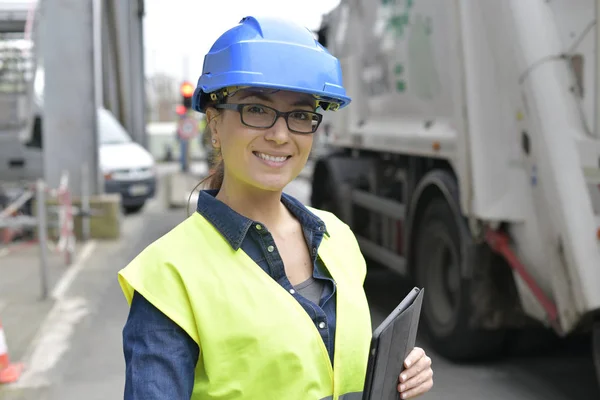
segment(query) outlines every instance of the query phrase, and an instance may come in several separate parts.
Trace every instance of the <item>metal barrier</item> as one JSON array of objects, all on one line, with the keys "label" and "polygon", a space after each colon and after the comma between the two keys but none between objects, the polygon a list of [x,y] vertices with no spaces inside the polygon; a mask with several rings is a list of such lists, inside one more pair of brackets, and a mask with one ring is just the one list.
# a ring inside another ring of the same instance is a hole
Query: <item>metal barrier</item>
[{"label": "metal barrier", "polygon": [[37,206],[36,217],[23,215],[10,216],[19,210],[28,200],[32,199],[34,195],[34,191],[30,189],[25,192],[14,202],[7,207],[0,215],[0,228],[11,229],[19,227],[24,228],[38,228],[38,240],[40,251],[40,265],[41,295],[42,299],[46,299],[48,294],[48,281],[47,272],[48,258],[47,254],[48,246],[47,234],[46,203],[46,189],[43,180],[37,180],[35,187],[35,195]]},{"label": "metal barrier", "polygon": [[[69,186],[69,174],[67,170],[63,172],[60,179],[59,187],[55,189],[48,188],[43,180],[39,179],[35,184],[27,189],[13,202],[0,212],[0,230],[12,230],[20,228],[28,229],[37,229],[37,240],[29,241],[18,246],[12,247],[12,251],[38,244],[40,253],[40,269],[41,297],[45,300],[48,296],[48,250],[52,247],[48,237],[48,216],[53,214],[57,216],[58,239],[53,251],[64,254],[66,266],[71,265],[74,260],[76,248],[76,239],[74,229],[74,216],[82,216],[82,237],[85,242],[90,238],[90,217],[99,213],[90,210],[89,187],[86,177],[87,168],[85,165],[82,169],[82,186],[81,207],[75,207],[72,203],[72,196]],[[36,199],[36,209],[35,216],[25,215],[19,215],[18,211],[31,199]],[[47,207],[47,200],[48,196],[56,198],[58,203],[57,207]]]}]

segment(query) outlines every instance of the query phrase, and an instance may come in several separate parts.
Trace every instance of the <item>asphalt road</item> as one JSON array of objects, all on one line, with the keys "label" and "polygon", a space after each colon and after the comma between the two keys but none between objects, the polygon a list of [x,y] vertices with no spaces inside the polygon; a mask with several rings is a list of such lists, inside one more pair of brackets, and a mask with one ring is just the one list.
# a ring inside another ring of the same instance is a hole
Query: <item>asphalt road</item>
[{"label": "asphalt road", "polygon": [[[99,247],[96,251],[111,252],[110,262],[100,261],[101,257],[93,257],[74,283],[72,291],[87,300],[88,313],[76,327],[69,341],[67,350],[54,369],[45,374],[51,385],[36,390],[22,389],[20,400],[97,400],[118,399],[123,397],[123,374],[124,366],[121,344],[121,330],[127,314],[127,307],[117,283],[116,272],[147,245],[168,231],[184,217],[183,210],[164,210],[158,202],[150,203],[139,215],[128,216],[124,228],[125,241],[117,247]],[[425,343],[420,343],[432,357],[435,376],[433,390],[420,399],[462,400],[467,399],[503,400],[507,399],[582,400],[600,399],[600,394],[596,386],[587,341],[564,342],[561,347],[535,355],[528,355],[524,352],[507,351],[505,359],[480,365],[455,365],[447,362],[429,350]],[[375,268],[370,270],[366,285],[372,311],[374,326],[381,322],[410,288],[398,277],[384,270]],[[308,194],[308,183],[301,181],[292,183],[288,189],[289,193],[305,201]]]}]

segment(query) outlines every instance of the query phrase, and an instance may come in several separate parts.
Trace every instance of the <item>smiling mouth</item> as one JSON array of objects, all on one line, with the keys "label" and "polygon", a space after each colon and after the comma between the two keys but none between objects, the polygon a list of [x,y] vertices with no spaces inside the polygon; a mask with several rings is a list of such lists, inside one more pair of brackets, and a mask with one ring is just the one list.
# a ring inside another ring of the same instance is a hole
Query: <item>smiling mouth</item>
[{"label": "smiling mouth", "polygon": [[286,156],[276,156],[270,155],[263,153],[254,151],[253,154],[259,158],[265,161],[275,163],[282,163],[286,161],[291,157],[290,155]]}]

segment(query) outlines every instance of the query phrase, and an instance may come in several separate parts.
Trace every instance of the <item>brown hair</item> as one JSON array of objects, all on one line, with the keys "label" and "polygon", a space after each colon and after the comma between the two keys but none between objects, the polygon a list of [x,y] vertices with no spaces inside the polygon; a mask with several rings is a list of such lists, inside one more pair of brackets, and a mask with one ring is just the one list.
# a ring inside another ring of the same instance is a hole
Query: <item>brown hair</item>
[{"label": "brown hair", "polygon": [[208,121],[203,133],[203,142],[205,149],[211,149],[207,156],[207,162],[209,169],[209,175],[200,181],[191,191],[188,198],[188,217],[189,215],[189,204],[194,191],[200,188],[200,190],[219,190],[222,185],[224,177],[224,163],[220,151],[212,145],[212,132],[208,123]]}]

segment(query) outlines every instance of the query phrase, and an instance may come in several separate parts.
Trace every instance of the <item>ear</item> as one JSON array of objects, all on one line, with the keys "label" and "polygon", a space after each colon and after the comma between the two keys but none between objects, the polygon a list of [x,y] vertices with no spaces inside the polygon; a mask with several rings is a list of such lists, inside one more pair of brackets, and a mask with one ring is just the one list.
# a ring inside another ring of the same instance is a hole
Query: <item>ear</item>
[{"label": "ear", "polygon": [[213,147],[218,147],[219,141],[219,126],[218,122],[220,114],[216,109],[212,107],[208,107],[206,110],[207,125],[209,128],[211,134],[210,138],[213,145]]},{"label": "ear", "polygon": [[205,112],[206,112],[207,125],[208,125],[213,132],[217,129],[217,123],[218,117],[220,114],[218,110],[213,107],[208,107]]}]

